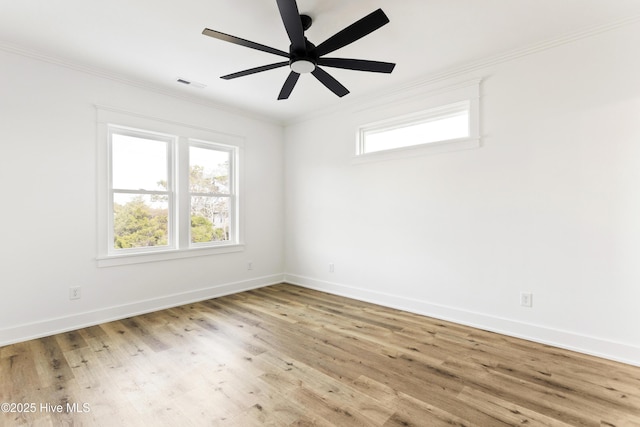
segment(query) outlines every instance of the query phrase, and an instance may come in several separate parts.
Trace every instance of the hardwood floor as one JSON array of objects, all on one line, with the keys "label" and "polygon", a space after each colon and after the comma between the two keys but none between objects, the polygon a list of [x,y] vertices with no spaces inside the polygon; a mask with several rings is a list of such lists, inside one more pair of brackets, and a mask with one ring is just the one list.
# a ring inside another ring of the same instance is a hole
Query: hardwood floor
[{"label": "hardwood floor", "polygon": [[73,426],[330,426],[640,426],[640,368],[634,367],[289,285],[284,284],[210,300],[0,348],[0,402],[4,402],[0,425]]}]

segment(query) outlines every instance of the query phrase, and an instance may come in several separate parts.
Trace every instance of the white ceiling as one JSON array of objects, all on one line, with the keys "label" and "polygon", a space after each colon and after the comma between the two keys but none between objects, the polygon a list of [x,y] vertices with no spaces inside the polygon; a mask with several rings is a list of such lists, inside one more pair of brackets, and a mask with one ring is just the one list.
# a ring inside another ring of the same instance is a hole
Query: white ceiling
[{"label": "white ceiling", "polygon": [[[287,51],[289,44],[275,0],[17,0],[0,0],[0,48],[31,54],[162,90],[244,110],[283,122],[365,96],[375,96],[376,91],[391,90],[448,70],[498,55],[640,15],[640,0],[298,0],[299,11],[311,16],[315,22],[305,35],[317,45],[338,31],[378,8],[382,8],[390,19],[390,23],[356,42],[337,51],[329,56],[397,62],[392,74],[369,73],[331,68],[325,68],[352,92],[346,97],[339,99],[310,75],[302,75],[289,100],[277,101],[277,96],[289,72],[288,68],[281,68],[229,81],[221,80],[219,76],[246,69],[281,61],[281,57],[217,40],[200,34],[206,27]],[[205,84],[202,89],[176,83],[178,77]]]}]

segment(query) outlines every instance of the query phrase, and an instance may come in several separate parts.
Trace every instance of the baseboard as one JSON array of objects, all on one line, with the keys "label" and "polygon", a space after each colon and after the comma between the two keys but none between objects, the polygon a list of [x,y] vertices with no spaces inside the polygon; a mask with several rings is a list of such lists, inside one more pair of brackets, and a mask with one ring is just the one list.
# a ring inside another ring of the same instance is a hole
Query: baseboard
[{"label": "baseboard", "polygon": [[392,294],[379,292],[332,282],[325,281],[298,275],[285,273],[284,282],[376,304],[439,319],[494,332],[543,344],[578,352],[640,367],[640,348],[635,346],[603,339],[518,321],[431,303],[427,301],[414,299]]},{"label": "baseboard", "polygon": [[431,303],[426,301],[330,282],[293,274],[277,274],[248,280],[219,285],[192,291],[155,298],[107,308],[0,329],[0,347],[11,344],[52,335],[164,309],[285,282],[300,286],[435,318],[574,351],[640,367],[640,348],[635,346],[603,339],[489,315]]},{"label": "baseboard", "polygon": [[206,288],[135,302],[57,318],[52,318],[8,328],[0,329],[0,346],[26,341],[95,325],[116,320],[204,300],[276,284],[283,282],[283,274],[278,274],[214,286]]}]

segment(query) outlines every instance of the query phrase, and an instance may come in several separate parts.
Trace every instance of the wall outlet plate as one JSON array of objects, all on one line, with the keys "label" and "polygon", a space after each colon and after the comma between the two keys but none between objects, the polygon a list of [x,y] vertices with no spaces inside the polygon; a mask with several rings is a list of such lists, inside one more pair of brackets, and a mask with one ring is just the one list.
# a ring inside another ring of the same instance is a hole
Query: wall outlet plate
[{"label": "wall outlet plate", "polygon": [[520,305],[524,307],[532,307],[532,293],[521,292],[520,297]]},{"label": "wall outlet plate", "polygon": [[81,287],[70,287],[69,290],[69,299],[72,300],[80,299],[81,297]]}]

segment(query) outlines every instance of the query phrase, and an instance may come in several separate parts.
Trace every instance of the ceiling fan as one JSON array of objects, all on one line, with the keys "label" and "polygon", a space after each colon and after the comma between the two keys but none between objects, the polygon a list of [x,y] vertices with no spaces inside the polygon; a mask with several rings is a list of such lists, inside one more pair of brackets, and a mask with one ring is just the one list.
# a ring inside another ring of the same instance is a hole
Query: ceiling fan
[{"label": "ceiling fan", "polygon": [[312,19],[308,15],[300,14],[295,0],[276,0],[282,20],[291,43],[288,53],[284,51],[210,29],[205,28],[202,34],[221,40],[287,58],[288,60],[245,70],[220,77],[228,80],[282,67],[289,66],[291,71],[278,96],[278,100],[287,99],[293,90],[301,74],[310,73],[337,96],[342,97],[350,92],[344,86],[319,66],[331,67],[362,71],[384,73],[391,73],[396,64],[392,63],[357,59],[335,58],[328,58],[324,56],[354,42],[376,30],[390,21],[383,11],[379,9],[350,25],[316,46],[307,40],[304,33],[312,25]]}]

